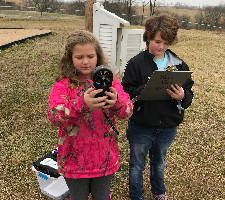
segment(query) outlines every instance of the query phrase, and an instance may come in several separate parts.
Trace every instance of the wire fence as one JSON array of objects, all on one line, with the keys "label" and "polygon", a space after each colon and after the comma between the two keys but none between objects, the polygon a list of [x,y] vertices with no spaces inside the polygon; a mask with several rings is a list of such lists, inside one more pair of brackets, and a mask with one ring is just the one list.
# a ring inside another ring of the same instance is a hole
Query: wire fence
[{"label": "wire fence", "polygon": [[[189,30],[192,29],[202,30],[215,31],[225,31],[225,23],[223,23],[215,25],[214,23],[208,22],[200,22],[185,20],[180,19],[178,15],[178,18],[177,18],[180,28]],[[147,15],[141,16],[143,15],[138,15],[134,14],[136,15],[132,15],[131,20],[131,24],[134,25],[144,25],[146,21],[150,16],[145,16]],[[123,19],[127,20],[127,18],[125,14],[121,14],[121,18],[125,18]]]}]

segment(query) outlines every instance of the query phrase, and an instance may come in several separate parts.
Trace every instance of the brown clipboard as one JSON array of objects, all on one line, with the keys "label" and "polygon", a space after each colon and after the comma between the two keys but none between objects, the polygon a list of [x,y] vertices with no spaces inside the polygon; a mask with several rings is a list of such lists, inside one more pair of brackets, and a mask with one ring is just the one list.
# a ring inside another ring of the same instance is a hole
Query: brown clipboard
[{"label": "brown clipboard", "polygon": [[188,78],[190,78],[193,71],[161,71],[155,70],[157,71],[154,71],[146,85],[141,93],[137,98],[137,100],[146,101],[164,100],[168,100],[172,98],[169,96],[171,95],[167,94],[166,89],[170,89],[171,87],[171,85],[177,84],[180,86],[181,86],[186,82]]}]

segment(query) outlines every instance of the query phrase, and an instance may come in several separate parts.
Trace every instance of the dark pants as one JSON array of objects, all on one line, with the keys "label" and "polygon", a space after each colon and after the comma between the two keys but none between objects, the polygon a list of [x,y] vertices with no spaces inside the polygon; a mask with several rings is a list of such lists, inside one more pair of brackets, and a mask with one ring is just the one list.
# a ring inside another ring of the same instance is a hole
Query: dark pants
[{"label": "dark pants", "polygon": [[72,200],[87,200],[88,197],[91,192],[93,199],[96,200],[107,200],[110,187],[110,184],[113,177],[113,175],[108,175],[110,176],[106,176],[94,178],[87,178],[75,179],[65,178],[65,180],[69,189],[70,193],[70,196]]},{"label": "dark pants", "polygon": [[143,186],[143,173],[145,166],[147,154],[149,153],[150,163],[150,172],[151,192],[154,194],[162,194],[166,192],[164,181],[164,177],[165,159],[168,149],[172,143],[176,135],[177,131],[177,127],[169,128],[145,127],[136,125],[131,122],[128,123],[127,137],[129,141],[130,147],[129,177],[129,197],[133,200],[144,200],[143,195],[144,191]]}]

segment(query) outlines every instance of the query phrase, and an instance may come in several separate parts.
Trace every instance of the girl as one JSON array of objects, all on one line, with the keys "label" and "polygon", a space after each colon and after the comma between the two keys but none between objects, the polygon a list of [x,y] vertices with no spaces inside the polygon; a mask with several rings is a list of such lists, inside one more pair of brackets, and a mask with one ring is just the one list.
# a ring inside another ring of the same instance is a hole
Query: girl
[{"label": "girl", "polygon": [[[180,87],[176,84],[166,91],[171,96],[171,100],[163,101],[136,101],[134,104],[134,112],[128,124],[127,137],[130,144],[129,180],[129,193],[131,200],[143,200],[143,171],[145,166],[147,153],[149,153],[150,163],[150,180],[151,184],[152,200],[166,200],[169,198],[165,195],[166,190],[164,182],[164,177],[165,159],[167,151],[174,139],[177,132],[177,126],[182,122],[184,114],[184,109],[188,108],[191,105],[193,97],[192,87],[194,82],[190,77],[182,87]],[[128,92],[132,99],[140,94],[152,73],[156,70],[173,70],[188,71],[189,69],[186,63],[175,55],[169,48],[169,46],[177,42],[177,32],[179,27],[176,19],[171,16],[166,14],[161,14],[163,15],[150,17],[146,22],[145,26],[144,39],[146,43],[147,49],[131,59],[127,64],[122,82],[125,91]]]},{"label": "girl", "polygon": [[95,95],[103,91],[100,89],[96,90],[93,88],[92,73],[96,66],[103,65],[108,65],[100,44],[92,33],[84,30],[80,30],[70,35],[67,39],[65,51],[60,63],[59,74],[53,87],[50,94],[49,103],[48,118],[52,124],[59,127],[58,142],[58,165],[59,173],[64,176],[70,191],[72,200],[86,200],[90,192],[95,200],[106,200],[113,174],[119,169],[119,153],[116,141],[117,135],[110,125],[109,121],[105,118],[103,110],[107,115],[115,127],[115,116],[121,118],[128,118],[132,113],[132,104],[128,94],[124,92],[120,82],[114,77],[112,86],[105,96],[96,98]]}]

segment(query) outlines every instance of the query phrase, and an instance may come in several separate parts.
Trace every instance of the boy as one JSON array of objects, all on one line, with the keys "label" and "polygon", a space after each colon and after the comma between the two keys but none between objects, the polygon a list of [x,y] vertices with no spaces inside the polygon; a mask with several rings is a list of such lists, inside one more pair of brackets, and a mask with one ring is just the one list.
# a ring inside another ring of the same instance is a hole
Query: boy
[{"label": "boy", "polygon": [[[150,161],[151,200],[169,200],[165,193],[166,191],[164,180],[165,157],[168,149],[172,143],[177,133],[177,126],[182,122],[184,114],[184,109],[187,109],[191,105],[193,97],[192,87],[194,82],[190,77],[181,88],[176,84],[166,91],[171,96],[171,100],[159,101],[136,101],[134,104],[133,114],[128,123],[127,136],[130,146],[129,179],[129,196],[131,200],[144,200],[143,195],[144,191],[143,186],[143,172],[145,165],[147,153],[149,153]],[[162,15],[150,17],[146,22],[145,27],[145,32],[143,38],[146,43],[147,49],[134,57],[127,63],[122,82],[124,90],[129,94],[131,98],[134,98],[140,94],[152,74],[156,70],[165,70],[170,69],[182,71],[189,71],[188,65],[169,49],[169,45],[175,44],[177,41],[177,32],[179,28],[177,20],[168,14],[162,14]],[[178,109],[181,105],[182,108]]]}]

